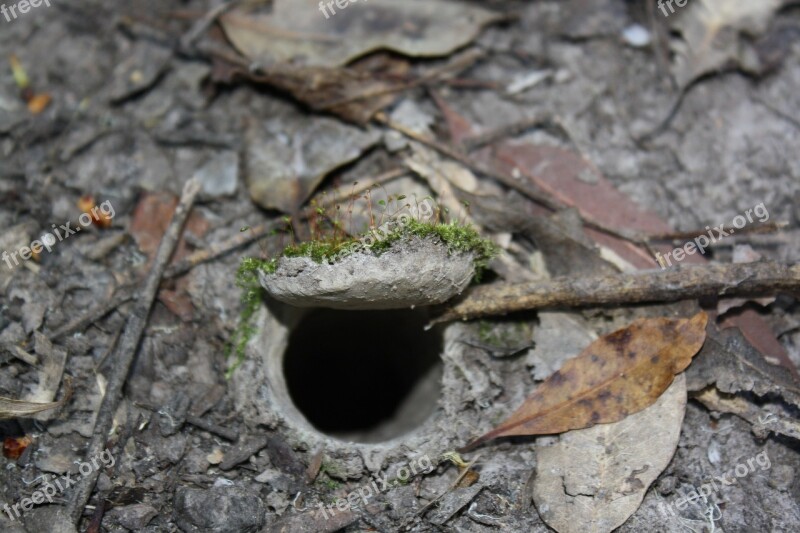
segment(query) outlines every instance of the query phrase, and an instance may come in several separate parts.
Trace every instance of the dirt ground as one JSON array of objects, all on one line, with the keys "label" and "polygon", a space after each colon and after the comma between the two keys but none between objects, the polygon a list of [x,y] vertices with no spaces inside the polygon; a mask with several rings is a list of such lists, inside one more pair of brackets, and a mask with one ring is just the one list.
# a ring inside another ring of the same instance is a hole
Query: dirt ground
[{"label": "dirt ground", "polygon": [[[259,329],[243,363],[228,380],[226,349],[243,311],[234,277],[242,257],[278,253],[282,238],[272,237],[239,248],[163,282],[126,385],[108,445],[114,464],[104,463],[78,531],[551,531],[532,495],[539,447],[558,441],[558,436],[509,438],[483,446],[473,468],[479,479],[452,490],[461,470],[439,457],[496,425],[540,382],[590,341],[642,317],[687,315],[697,304],[683,303],[545,314],[521,313],[502,321],[457,323],[423,333],[427,310],[303,313],[267,303],[256,314]],[[79,475],[113,361],[113,349],[135,304],[130,300],[59,337],[54,332],[131,287],[135,298],[187,178],[201,175],[203,187],[176,254],[183,258],[291,212],[263,206],[274,184],[257,201],[252,171],[254,124],[288,145],[318,142],[327,121],[344,124],[340,117],[312,110],[284,91],[250,79],[223,81],[206,48],[182,46],[181,41],[217,1],[51,0],[9,21],[0,18],[0,252],[16,250],[68,221],[81,229],[15,269],[0,266],[0,397],[60,399],[65,387],[42,386],[50,362],[62,360],[74,394],[64,407],[54,412],[0,421],[3,438],[31,437],[32,443],[19,458],[0,458],[0,506],[30,498],[51,476]],[[400,91],[385,109],[396,121],[429,124],[438,139],[450,141],[458,118],[481,134],[542,114],[558,118],[562,128],[529,128],[512,137],[511,145],[560,147],[581,154],[605,178],[631,201],[680,232],[718,225],[762,204],[770,221],[787,223],[778,233],[741,235],[714,249],[711,260],[729,263],[746,243],[764,259],[794,264],[800,260],[800,11],[790,6],[777,12],[761,36],[772,37],[768,67],[758,74],[731,67],[702,76],[680,94],[667,62],[652,46],[634,46],[626,32],[635,23],[650,27],[643,1],[506,2],[497,0],[479,5],[510,16],[486,26],[470,44],[486,54],[447,82],[436,80]],[[800,457],[797,437],[759,432],[741,417],[717,412],[690,398],[674,455],[618,531],[790,532],[800,530]],[[407,151],[384,125],[374,121],[335,132],[340,142],[318,149],[329,159],[322,187],[351,183],[397,167]],[[431,459],[432,471],[378,494],[368,505],[323,518],[310,514],[423,457]],[[712,502],[665,515],[657,506],[764,452],[771,462],[715,493]],[[767,307],[753,307],[796,366],[800,364],[800,307],[795,299],[783,295]],[[0,511],[0,530],[12,532],[74,531],[62,511],[71,487],[19,517]],[[532,341],[521,354],[494,357],[464,341],[481,337],[486,325],[519,328]],[[505,249],[537,272],[542,246],[523,231],[500,228],[516,245]],[[12,71],[9,56],[15,56],[31,81],[27,94],[48,94],[49,104],[32,112]],[[288,348],[287,391],[273,381],[270,355]],[[81,197],[86,204],[104,206],[109,226],[79,223]],[[425,181],[407,171],[392,191],[428,191]],[[439,58],[410,60],[413,68],[436,69],[448,64],[452,53]],[[551,274],[583,274],[550,258],[551,248],[543,253]],[[197,39],[225,43],[221,29],[213,25]],[[495,184],[489,187],[500,203],[521,199]],[[35,366],[12,355],[14,345],[39,358]],[[781,400],[776,392],[748,400],[761,407]],[[474,214],[488,228],[503,217],[483,215]],[[515,92],[507,88],[522,79],[530,85]],[[788,416],[796,420],[798,406],[788,406]],[[346,9],[370,10],[368,1]],[[488,280],[506,277],[497,269]]]}]

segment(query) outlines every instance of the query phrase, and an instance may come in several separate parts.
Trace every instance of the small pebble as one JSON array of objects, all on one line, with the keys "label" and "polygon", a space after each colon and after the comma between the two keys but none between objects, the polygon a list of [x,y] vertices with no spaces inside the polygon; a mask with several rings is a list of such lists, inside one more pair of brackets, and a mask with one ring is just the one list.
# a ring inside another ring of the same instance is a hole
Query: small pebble
[{"label": "small pebble", "polygon": [[770,477],[768,483],[772,488],[783,491],[787,491],[792,487],[794,480],[794,468],[788,465],[776,465],[771,468]]},{"label": "small pebble", "polygon": [[622,32],[623,40],[629,45],[638,48],[646,46],[651,43],[651,32],[639,24],[634,24],[628,27]]}]

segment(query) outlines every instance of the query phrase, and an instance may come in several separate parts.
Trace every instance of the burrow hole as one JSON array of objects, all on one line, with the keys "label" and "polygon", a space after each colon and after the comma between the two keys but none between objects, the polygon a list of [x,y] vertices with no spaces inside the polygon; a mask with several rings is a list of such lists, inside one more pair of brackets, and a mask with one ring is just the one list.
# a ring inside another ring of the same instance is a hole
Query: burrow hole
[{"label": "burrow hole", "polygon": [[309,312],[292,332],[284,359],[284,369],[288,390],[296,407],[316,429],[331,436],[354,442],[381,442],[403,435],[420,426],[435,411],[440,391],[442,336],[440,330],[424,331],[428,316],[420,311],[348,311],[319,309]]}]

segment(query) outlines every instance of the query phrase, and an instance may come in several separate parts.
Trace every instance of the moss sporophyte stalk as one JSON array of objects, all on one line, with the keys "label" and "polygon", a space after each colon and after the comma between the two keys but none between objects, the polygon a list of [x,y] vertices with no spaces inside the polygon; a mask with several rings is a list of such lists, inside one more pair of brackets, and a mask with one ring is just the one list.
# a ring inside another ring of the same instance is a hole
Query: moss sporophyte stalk
[{"label": "moss sporophyte stalk", "polygon": [[236,355],[236,361],[225,374],[228,379],[244,360],[246,345],[255,332],[253,319],[261,303],[264,293],[259,281],[259,272],[275,274],[280,257],[307,257],[316,262],[334,264],[355,252],[368,253],[378,256],[390,249],[396,242],[411,236],[434,239],[445,245],[451,254],[470,253],[474,254],[475,276],[477,280],[488,264],[499,252],[499,248],[489,240],[481,237],[474,228],[457,222],[441,223],[429,223],[410,218],[395,226],[393,230],[375,234],[376,228],[357,236],[341,240],[327,238],[289,245],[278,256],[268,259],[244,258],[237,271],[236,284],[242,291],[242,311],[238,325],[226,349],[226,356]]}]

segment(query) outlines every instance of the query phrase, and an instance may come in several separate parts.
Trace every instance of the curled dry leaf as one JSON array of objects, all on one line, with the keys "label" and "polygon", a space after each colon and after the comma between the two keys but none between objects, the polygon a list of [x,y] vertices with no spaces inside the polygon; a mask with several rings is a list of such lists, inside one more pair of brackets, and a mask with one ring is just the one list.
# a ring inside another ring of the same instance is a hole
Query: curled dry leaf
[{"label": "curled dry leaf", "polygon": [[0,397],[0,420],[31,416],[41,412],[61,407],[68,401],[71,396],[71,389],[68,385],[67,391],[62,399],[56,402],[42,403],[30,402],[3,397]]},{"label": "curled dry leaf", "polygon": [[20,437],[6,437],[3,442],[3,456],[12,460],[16,460],[20,458],[22,454],[32,442],[32,440],[28,435]]},{"label": "curled dry leaf", "polygon": [[707,315],[702,311],[690,319],[655,318],[638,320],[629,326],[609,334],[595,341],[541,384],[511,416],[497,427],[468,445],[465,451],[491,439],[508,436],[554,434],[604,423],[616,422],[653,404],[674,380],[674,376],[684,370],[704,343]]},{"label": "curled dry leaf", "polygon": [[359,57],[378,50],[390,50],[412,57],[434,57],[448,55],[477,37],[483,26],[501,18],[496,14],[476,6],[438,0],[373,0],[361,3],[354,3],[343,10],[334,6],[321,12],[317,0],[274,0],[270,14],[261,15],[249,14],[246,9],[235,9],[219,18],[220,22],[228,38],[243,55],[265,66],[281,63],[305,66],[340,67]]},{"label": "curled dry leaf", "polygon": [[691,366],[686,373],[688,390],[693,392],[702,391],[711,385],[723,394],[743,394],[751,398],[755,397],[773,402],[780,400],[785,403],[788,411],[800,408],[800,387],[786,368],[768,362],[746,339],[737,329],[731,329],[718,332],[712,331]]},{"label": "curled dry leaf", "polygon": [[764,439],[772,432],[800,441],[800,421],[790,416],[776,415],[770,411],[762,410],[743,396],[723,393],[713,387],[709,387],[692,397],[703,404],[707,409],[721,413],[733,414],[751,424],[751,430],[756,437]]},{"label": "curled dry leaf", "polygon": [[685,87],[700,76],[726,66],[731,62],[757,71],[757,65],[751,64],[756,56],[747,39],[742,39],[742,34],[758,35],[764,32],[776,10],[783,4],[783,0],[763,0],[747,2],[740,0],[698,0],[689,4],[675,19],[673,27],[681,36],[682,40],[673,40],[673,48],[676,53],[673,68],[674,75],[680,87]]},{"label": "curled dry leaf", "polygon": [[[240,71],[243,76],[257,83],[264,83],[289,92],[297,99],[317,111],[328,111],[347,121],[364,126],[374,115],[395,100],[397,92],[408,84],[404,81],[408,71],[408,62],[383,56],[379,59],[371,58],[351,67],[344,68],[308,67],[288,66],[280,64],[261,69],[258,74]],[[378,62],[383,61],[382,68],[376,68]]]}]

